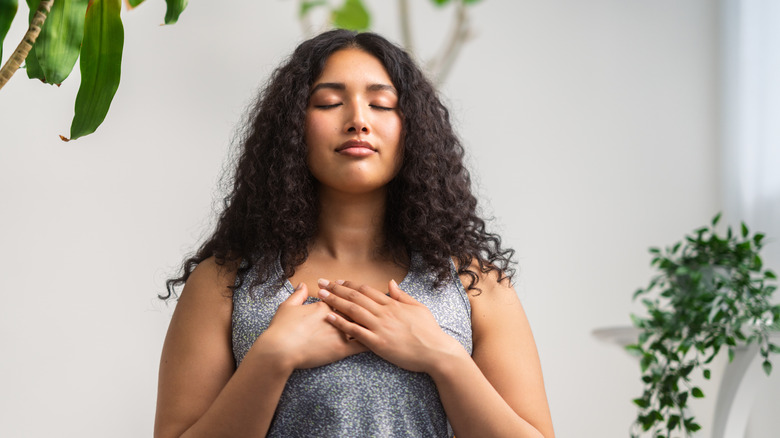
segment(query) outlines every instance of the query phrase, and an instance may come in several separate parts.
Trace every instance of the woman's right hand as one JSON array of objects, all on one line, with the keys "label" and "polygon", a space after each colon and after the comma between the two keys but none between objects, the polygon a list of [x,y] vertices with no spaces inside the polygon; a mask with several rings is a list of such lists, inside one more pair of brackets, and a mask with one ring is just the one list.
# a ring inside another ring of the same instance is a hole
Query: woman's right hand
[{"label": "woman's right hand", "polygon": [[278,308],[267,330],[257,339],[249,353],[260,352],[265,355],[269,355],[290,369],[307,369],[325,365],[368,350],[365,346],[355,340],[347,340],[346,336],[325,319],[333,311],[327,304],[320,302],[303,305],[308,296],[308,288],[302,283]]}]

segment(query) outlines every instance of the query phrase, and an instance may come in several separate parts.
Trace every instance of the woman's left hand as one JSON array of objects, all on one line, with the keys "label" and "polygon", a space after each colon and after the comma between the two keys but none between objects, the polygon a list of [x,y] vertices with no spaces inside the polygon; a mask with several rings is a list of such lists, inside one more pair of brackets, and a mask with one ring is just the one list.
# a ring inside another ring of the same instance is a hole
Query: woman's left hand
[{"label": "woman's left hand", "polygon": [[321,281],[319,295],[321,299],[335,310],[327,318],[335,327],[362,344],[379,356],[392,363],[409,371],[430,373],[437,362],[448,355],[468,354],[458,342],[443,331],[428,308],[414,299],[399,288],[395,281],[389,282],[389,296],[368,286],[355,284],[349,281],[339,284],[331,282]]}]

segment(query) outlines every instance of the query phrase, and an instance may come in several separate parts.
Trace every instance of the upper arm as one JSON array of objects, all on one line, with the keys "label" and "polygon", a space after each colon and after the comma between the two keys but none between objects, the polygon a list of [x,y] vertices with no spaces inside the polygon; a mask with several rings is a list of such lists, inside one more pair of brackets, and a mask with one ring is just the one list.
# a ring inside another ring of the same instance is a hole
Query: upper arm
[{"label": "upper arm", "polygon": [[540,361],[529,323],[516,293],[507,280],[497,282],[497,271],[482,275],[477,286],[483,293],[469,294],[472,311],[473,349],[472,358],[490,383],[516,413],[535,427],[546,437],[553,437],[552,422],[544,386]]},{"label": "upper arm", "polygon": [[231,344],[231,326],[232,304],[229,287],[234,282],[235,274],[225,266],[219,265],[211,258],[199,264],[191,274],[181,294],[168,329],[161,356],[158,385],[157,409],[154,434],[158,437],[179,436],[202,416],[234,373],[235,367]]}]

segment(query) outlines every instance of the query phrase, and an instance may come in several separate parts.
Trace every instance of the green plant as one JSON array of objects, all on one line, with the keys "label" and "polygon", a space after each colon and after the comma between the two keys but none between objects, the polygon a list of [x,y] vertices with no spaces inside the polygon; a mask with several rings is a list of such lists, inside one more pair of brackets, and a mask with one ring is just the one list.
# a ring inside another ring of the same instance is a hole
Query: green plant
[{"label": "green plant", "polygon": [[743,222],[739,236],[729,227],[724,238],[714,230],[720,218],[720,213],[712,221],[710,226],[697,229],[683,240],[664,250],[653,248],[649,250],[653,257],[651,264],[658,271],[646,288],[637,290],[633,299],[641,297],[648,314],[647,318],[632,315],[633,323],[640,331],[638,342],[626,348],[638,356],[645,388],[642,396],[633,400],[639,409],[637,418],[632,427],[631,436],[636,437],[643,432],[650,432],[652,437],[670,437],[676,431],[689,436],[701,428],[688,408],[688,399],[704,397],[702,390],[690,383],[694,372],[700,370],[705,380],[711,378],[711,371],[708,366],[723,348],[727,348],[729,360],[733,359],[735,346],[758,343],[763,360],[763,368],[767,375],[772,371],[769,353],[780,353],[780,347],[769,342],[769,331],[776,329],[780,316],[780,305],[772,305],[770,299],[777,286],[775,273],[764,268],[759,252],[765,235],[758,233],[752,236]]},{"label": "green plant", "polygon": [[[93,133],[105,119],[120,82],[124,31],[120,15],[122,0],[26,0],[29,10],[29,28],[16,49],[0,69],[0,90],[23,64],[29,78],[53,85],[59,85],[69,76],[77,60],[80,60],[81,82],[75,104],[75,112],[70,131],[70,138],[59,136],[66,141]],[[371,15],[362,0],[341,0],[337,7],[326,0],[298,0],[299,8],[298,18],[305,33],[311,35],[316,27],[311,24],[311,10],[322,9],[327,11],[326,26],[356,30],[368,30],[371,24]],[[455,23],[454,30],[438,55],[426,63],[427,69],[437,83],[443,82],[465,42],[471,35],[466,8],[479,0],[429,0],[438,6],[455,5]],[[18,11],[18,0],[0,0],[0,60],[2,60],[2,43]],[[409,0],[398,0],[401,29],[403,42],[408,51],[415,52],[410,23]],[[190,0],[165,0],[167,7],[164,19],[165,24],[175,24]],[[139,5],[145,0],[124,0],[129,10]]]}]

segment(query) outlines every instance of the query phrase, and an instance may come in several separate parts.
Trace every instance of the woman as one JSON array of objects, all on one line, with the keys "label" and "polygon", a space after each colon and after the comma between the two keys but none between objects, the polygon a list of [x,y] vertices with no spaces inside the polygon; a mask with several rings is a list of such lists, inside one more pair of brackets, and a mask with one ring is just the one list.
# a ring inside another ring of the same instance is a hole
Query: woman
[{"label": "woman", "polygon": [[162,351],[155,433],[157,437],[202,436],[453,436],[553,437],[553,432],[537,352],[527,320],[511,284],[510,250],[501,249],[499,236],[485,232],[485,222],[477,216],[468,174],[462,165],[463,149],[432,86],[406,53],[376,34],[336,30],[305,41],[275,73],[260,96],[243,139],[233,186],[214,234],[183,267],[183,276],[168,282],[170,298],[174,287],[185,282]]}]

